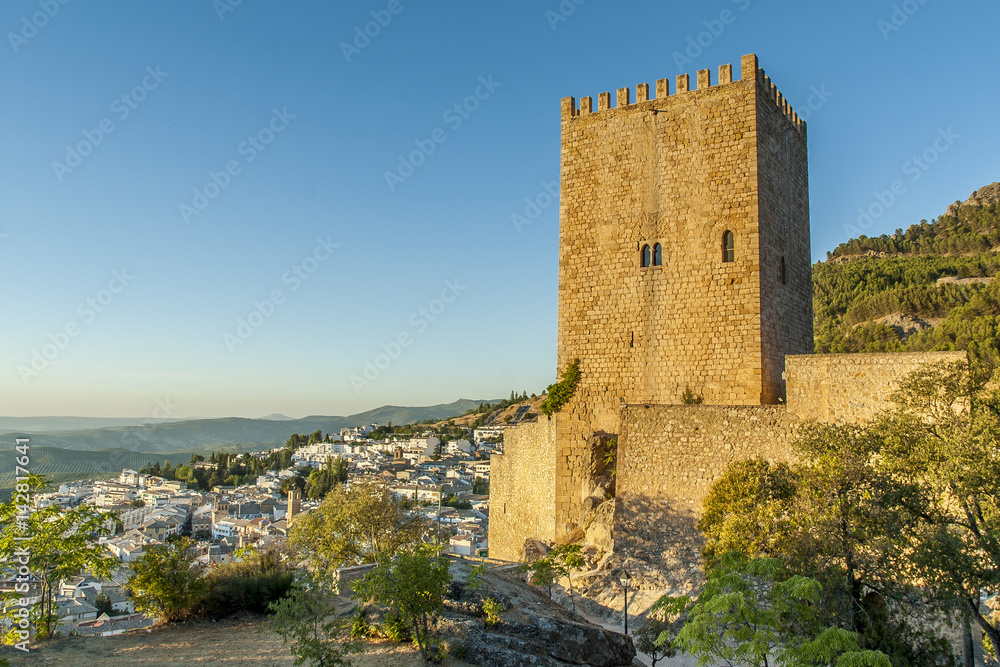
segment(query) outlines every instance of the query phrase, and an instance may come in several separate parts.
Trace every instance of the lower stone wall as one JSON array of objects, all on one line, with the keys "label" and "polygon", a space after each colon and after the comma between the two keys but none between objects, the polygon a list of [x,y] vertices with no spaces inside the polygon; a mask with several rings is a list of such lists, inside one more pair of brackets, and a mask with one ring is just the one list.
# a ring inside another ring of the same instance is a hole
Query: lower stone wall
[{"label": "lower stone wall", "polygon": [[616,476],[617,496],[614,529],[615,549],[631,560],[646,564],[646,571],[634,573],[644,587],[685,591],[700,579],[702,538],[696,528],[703,502],[711,487],[731,462],[761,456],[771,460],[791,460],[791,446],[799,421],[782,406],[628,406],[622,413]]},{"label": "lower stone wall", "polygon": [[613,536],[615,551],[632,551],[646,559],[664,578],[659,588],[681,587],[689,574],[698,580],[701,539],[695,528],[705,496],[730,462],[760,456],[773,460],[790,460],[791,446],[798,424],[814,419],[823,422],[864,422],[891,406],[889,397],[902,378],[927,363],[967,361],[965,352],[925,352],[921,353],[807,355],[786,356],[787,406],[628,405],[618,414],[609,407],[609,398],[583,390],[556,417],[522,425],[505,433],[505,454],[493,456],[491,470],[490,556],[505,560],[521,560],[526,539],[553,541],[568,539],[589,526],[597,501],[593,501],[594,454],[590,446],[599,434],[619,435]]},{"label": "lower stone wall", "polygon": [[786,356],[786,369],[787,403],[789,411],[803,419],[815,419],[820,421],[858,423],[870,420],[878,413],[892,407],[890,397],[900,381],[908,374],[927,364],[946,362],[967,362],[967,352],[916,352],[912,353],[868,353],[801,355]]},{"label": "lower stone wall", "polygon": [[524,542],[528,537],[550,542],[555,539],[556,461],[556,420],[542,417],[537,421],[524,424],[504,431],[504,454],[495,454],[491,457],[490,492],[489,557],[502,560],[517,561],[522,559]]}]

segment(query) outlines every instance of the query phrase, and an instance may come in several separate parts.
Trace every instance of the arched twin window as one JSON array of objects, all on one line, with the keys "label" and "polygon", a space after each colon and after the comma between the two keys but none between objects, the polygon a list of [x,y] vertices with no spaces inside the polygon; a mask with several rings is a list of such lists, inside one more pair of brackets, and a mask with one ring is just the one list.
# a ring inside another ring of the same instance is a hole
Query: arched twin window
[{"label": "arched twin window", "polygon": [[733,233],[727,230],[723,235],[722,240],[722,261],[725,263],[730,263],[735,261],[735,239]]},{"label": "arched twin window", "polygon": [[641,253],[641,267],[646,268],[652,266],[662,266],[662,248],[661,244],[657,243],[651,247],[651,246],[647,244],[642,246]]}]

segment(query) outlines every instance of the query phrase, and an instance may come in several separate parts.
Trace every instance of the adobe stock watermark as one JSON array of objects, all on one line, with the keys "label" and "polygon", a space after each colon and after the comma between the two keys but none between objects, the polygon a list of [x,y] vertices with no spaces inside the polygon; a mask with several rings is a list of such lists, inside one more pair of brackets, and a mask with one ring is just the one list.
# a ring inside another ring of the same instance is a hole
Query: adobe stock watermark
[{"label": "adobe stock watermark", "polygon": [[243,2],[243,0],[213,0],[213,7],[220,21],[225,21],[226,15],[235,11]]},{"label": "adobe stock watermark", "polygon": [[30,15],[22,17],[20,29],[16,32],[10,31],[7,36],[10,44],[15,54],[19,53],[20,49],[38,35],[40,30],[48,25],[51,20],[59,13],[62,7],[68,4],[72,0],[40,0],[37,4],[40,10]]},{"label": "adobe stock watermark", "polygon": [[157,398],[155,401],[155,406],[152,412],[153,421],[157,423],[163,422],[171,419],[176,413],[180,406],[173,404],[171,399],[168,395],[166,398]]},{"label": "adobe stock watermark", "polygon": [[[843,229],[848,238],[855,238],[861,235],[879,219],[908,191],[907,186],[903,179],[897,179],[892,181],[886,190],[878,190],[873,193],[874,199],[866,206],[857,208],[858,217],[855,224],[846,223]],[[947,151],[962,137],[949,128],[938,128],[936,137],[932,143],[918,155],[914,155],[901,166],[901,170],[911,183],[917,182],[940,158]]]},{"label": "adobe stock watermark", "polygon": [[523,212],[511,214],[511,221],[518,234],[522,234],[522,228],[531,224],[541,216],[542,212],[559,201],[559,181],[542,181],[540,191],[533,197],[525,197],[525,207]]},{"label": "adobe stock watermark", "polygon": [[[681,72],[686,71],[686,66],[694,63],[694,59],[698,58],[719,39],[728,27],[737,21],[738,14],[730,9],[725,9],[720,12],[719,17],[701,22],[705,29],[687,38],[687,46],[683,52],[675,51],[672,55],[677,70]],[[750,6],[752,0],[729,0],[741,12],[746,11]]]},{"label": "adobe stock watermark", "polygon": [[[810,87],[810,94],[806,99],[805,104],[800,107],[795,107],[796,112],[803,121],[807,122],[812,118],[813,114],[821,109],[834,95],[833,91],[828,90],[826,84],[822,84],[818,87],[814,85]],[[773,155],[778,153],[784,149],[784,144],[777,136],[770,136],[764,145],[764,150]]]},{"label": "adobe stock watermark", "polygon": [[361,25],[354,26],[353,38],[350,42],[342,41],[339,45],[347,63],[351,63],[353,58],[358,55],[371,44],[373,40],[380,36],[384,30],[392,23],[393,19],[404,11],[405,7],[401,0],[389,0],[384,9],[371,10],[370,14],[373,19]]},{"label": "adobe stock watermark", "polygon": [[272,116],[267,124],[238,144],[235,150],[238,156],[243,158],[242,162],[236,158],[228,160],[219,171],[209,170],[208,179],[202,186],[193,188],[191,203],[183,202],[178,205],[179,213],[186,224],[190,224],[192,218],[201,214],[232,182],[233,178],[242,173],[244,165],[253,162],[274,140],[278,134],[282,133],[296,116],[288,112],[287,107],[283,107],[280,111],[276,108],[272,109]]},{"label": "adobe stock watermark", "polygon": [[82,322],[75,319],[67,321],[65,325],[56,331],[48,334],[46,343],[32,350],[30,363],[18,365],[17,371],[24,385],[28,385],[30,379],[37,377],[67,348],[72,340],[80,335],[86,325],[90,324],[109,307],[135,278],[124,269],[112,271],[112,276],[105,287],[101,289],[94,295],[80,302],[75,310]]},{"label": "adobe stock watermark", "polygon": [[888,41],[893,32],[898,32],[929,0],[903,0],[903,2],[891,6],[892,11],[889,15],[888,19],[878,19],[876,25],[883,37],[884,41]]},{"label": "adobe stock watermark", "polygon": [[33,490],[30,483],[30,440],[26,438],[15,438],[15,455],[14,460],[15,486],[11,501],[16,511],[12,538],[15,546],[10,559],[5,562],[5,568],[9,572],[14,594],[21,597],[11,597],[6,600],[6,610],[10,619],[9,633],[21,641],[12,643],[17,650],[31,652],[28,643],[32,631],[30,610],[33,605],[30,594],[31,571],[30,567],[31,551],[25,544],[33,539],[30,522],[34,509]]},{"label": "adobe stock watermark", "polygon": [[[444,128],[438,127],[431,131],[427,138],[414,140],[416,149],[398,156],[397,170],[384,172],[384,176],[391,192],[395,192],[397,188],[416,172],[437,149],[448,140],[449,134]],[[458,130],[485,101],[489,99],[503,83],[493,80],[493,74],[478,77],[478,84],[471,95],[447,108],[442,115],[443,120],[453,132]]]},{"label": "adobe stock watermark", "polygon": [[560,24],[566,22],[586,0],[561,0],[558,5],[555,11],[549,9],[545,13],[545,17],[551,27],[552,31],[556,31]]},{"label": "adobe stock watermark", "polygon": [[[283,289],[275,288],[262,300],[254,300],[248,315],[237,318],[236,326],[233,332],[223,332],[223,340],[230,353],[234,353],[238,347],[245,343],[266,321],[272,317],[280,306],[287,302],[287,294]],[[288,286],[288,293],[296,292],[333,254],[340,245],[332,242],[329,236],[325,238],[318,237],[312,251],[303,259],[295,264],[281,275],[281,284]]]},{"label": "adobe stock watermark", "polygon": [[444,286],[438,298],[432,300],[425,306],[421,306],[408,317],[409,328],[401,331],[387,343],[379,344],[382,351],[365,360],[364,368],[360,374],[352,374],[349,380],[356,394],[360,395],[363,389],[372,385],[402,354],[404,350],[412,345],[416,337],[422,334],[447,311],[449,305],[455,302],[468,287],[457,279],[444,281]]},{"label": "adobe stock watermark", "polygon": [[[52,169],[59,182],[63,182],[65,176],[82,165],[85,158],[91,155],[116,128],[114,118],[108,116],[99,121],[94,128],[82,130],[83,138],[75,144],[65,146],[66,153],[63,162],[52,161]],[[119,122],[124,122],[170,74],[161,70],[159,65],[146,67],[145,74],[138,84],[128,91],[114,98],[110,105],[110,111]]]}]

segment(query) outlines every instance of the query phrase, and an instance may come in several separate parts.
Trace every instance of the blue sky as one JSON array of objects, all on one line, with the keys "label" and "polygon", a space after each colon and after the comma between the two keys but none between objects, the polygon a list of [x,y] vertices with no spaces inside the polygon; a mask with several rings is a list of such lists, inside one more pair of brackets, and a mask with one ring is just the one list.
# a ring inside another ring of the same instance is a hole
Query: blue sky
[{"label": "blue sky", "polygon": [[[0,413],[13,416],[56,415],[157,417],[346,414],[386,404],[422,405],[543,390],[555,374],[558,206],[545,195],[558,179],[560,101],[730,63],[752,51],[794,108],[808,111],[813,257],[819,259],[848,237],[863,208],[877,213],[864,231],[873,236],[937,216],[952,202],[1000,178],[996,27],[1000,13],[995,1],[794,3],[747,0],[681,3],[578,0],[496,3],[406,0],[323,2],[178,1],[85,3],[80,0],[10,0],[0,10],[0,67],[7,93],[1,109],[0,305],[5,323],[0,358]],[[883,212],[873,206],[896,181],[903,187]],[[529,212],[533,223],[516,229],[511,215]],[[419,164],[399,165],[415,150]]]}]

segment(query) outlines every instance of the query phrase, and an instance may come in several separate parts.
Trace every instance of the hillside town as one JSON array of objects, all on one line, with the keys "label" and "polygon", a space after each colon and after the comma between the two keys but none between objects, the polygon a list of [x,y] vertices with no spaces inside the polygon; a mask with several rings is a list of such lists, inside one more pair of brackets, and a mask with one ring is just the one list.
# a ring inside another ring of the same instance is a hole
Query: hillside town
[{"label": "hillside town", "polygon": [[[466,556],[485,556],[488,548],[490,454],[502,451],[502,426],[471,430],[473,440],[438,438],[430,429],[410,438],[372,437],[379,425],[373,424],[348,428],[293,450],[290,466],[260,474],[252,484],[216,485],[207,491],[190,488],[186,482],[124,468],[116,478],[63,483],[52,491],[33,495],[35,508],[88,506],[117,514],[122,525],[113,535],[100,538],[101,544],[122,564],[109,581],[83,575],[62,580],[55,597],[59,619],[58,631],[65,635],[112,635],[154,624],[156,620],[137,613],[124,585],[129,574],[129,565],[141,558],[151,546],[160,545],[176,537],[190,537],[197,567],[208,568],[240,559],[247,547],[283,546],[296,517],[316,509],[322,498],[308,498],[294,481],[333,464],[346,471],[346,485],[365,481],[382,483],[400,499],[412,501],[412,507],[436,527],[431,537],[445,544],[447,553]],[[241,458],[265,459],[286,449],[281,447],[272,450],[243,454]],[[191,468],[214,469],[216,462],[192,459]],[[12,591],[12,574],[3,585]],[[35,584],[28,596],[39,594]]]}]

